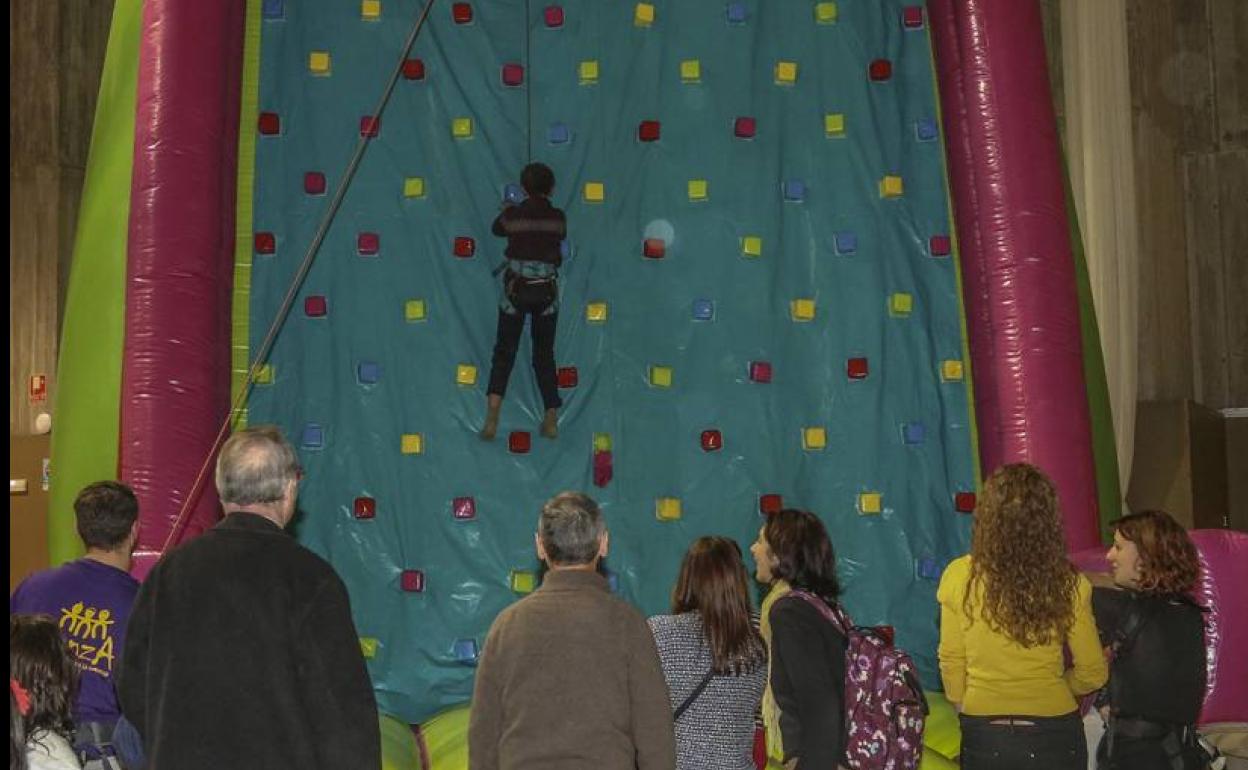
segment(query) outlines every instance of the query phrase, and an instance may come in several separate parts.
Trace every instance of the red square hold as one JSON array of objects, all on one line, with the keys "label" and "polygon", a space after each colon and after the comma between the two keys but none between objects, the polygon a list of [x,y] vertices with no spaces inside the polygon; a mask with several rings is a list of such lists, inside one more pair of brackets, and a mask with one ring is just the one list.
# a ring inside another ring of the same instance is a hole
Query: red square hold
[{"label": "red square hold", "polygon": [[947,235],[933,235],[929,241],[929,249],[932,256],[948,256],[951,252],[951,238]]},{"label": "red square hold", "polygon": [[273,233],[269,232],[257,232],[254,236],[254,251],[258,254],[275,254],[275,237]]},{"label": "red square hold", "polygon": [[723,441],[721,432],[716,429],[709,429],[701,432],[700,443],[702,450],[706,452],[719,451],[723,446]]},{"label": "red square hold", "polygon": [[886,59],[877,59],[872,61],[869,67],[869,76],[872,81],[880,82],[890,80],[892,73],[892,64],[890,60]]},{"label": "red square hold", "polygon": [[918,29],[923,27],[924,23],[923,10],[922,6],[905,6],[902,11],[902,19],[903,27],[910,29]]},{"label": "red square hold", "polygon": [[470,258],[474,256],[475,252],[475,241],[472,237],[461,236],[455,238],[453,248],[455,256],[461,258]]},{"label": "red square hold", "polygon": [[751,380],[755,382],[764,383],[770,383],[772,379],[772,367],[770,363],[765,361],[754,361],[750,363],[749,374]]},{"label": "red square hold", "polygon": [[754,137],[756,133],[756,118],[745,116],[735,118],[734,125],[734,135],[738,138],[748,139]]},{"label": "red square hold", "polygon": [[473,12],[471,4],[464,2],[457,2],[452,5],[452,14],[454,22],[458,24],[465,24],[470,23],[473,19]]},{"label": "red square hold", "polygon": [[555,5],[544,8],[544,20],[547,27],[552,28],[558,28],[562,26],[564,22],[564,12],[561,6]]},{"label": "red square hold", "polygon": [[305,298],[304,306],[305,314],[309,317],[323,317],[327,315],[327,300],[325,296],[321,295],[313,295]]},{"label": "red square hold", "polygon": [[510,87],[517,87],[523,84],[524,76],[524,69],[520,64],[512,63],[503,65],[501,75],[503,84]]},{"label": "red square hold", "polygon": [[312,195],[321,195],[325,193],[326,187],[326,181],[323,173],[315,171],[310,171],[305,173],[304,178],[304,185],[305,193]]},{"label": "red square hold", "polygon": [[423,592],[425,585],[425,577],[422,571],[418,570],[404,570],[401,574],[401,579],[400,581],[402,590],[408,592]]},{"label": "red square hold", "polygon": [[868,359],[864,357],[854,357],[847,360],[847,375],[850,379],[859,380],[867,378],[869,371]]},{"label": "red square hold", "polygon": [[642,142],[649,142],[656,141],[660,138],[661,132],[661,125],[659,121],[653,120],[644,120],[639,124],[638,131],[638,139]]},{"label": "red square hold", "polygon": [[374,256],[378,254],[380,246],[380,239],[378,233],[363,232],[358,234],[357,239],[357,251],[362,256]]},{"label": "red square hold", "polygon": [[413,58],[404,60],[402,67],[402,72],[405,79],[412,80],[423,80],[425,77],[425,66],[423,60],[419,58]]},{"label": "red square hold", "polygon": [[651,259],[662,259],[665,255],[665,243],[662,239],[656,238],[646,238],[643,242],[643,257]]},{"label": "red square hold", "polygon": [[509,450],[513,453],[520,454],[524,454],[529,452],[531,447],[531,434],[526,431],[514,431],[509,434],[508,441]]},{"label": "red square hold", "polygon": [[261,135],[278,135],[281,131],[281,123],[279,114],[274,112],[260,112],[258,119],[258,130]]},{"label": "red square hold", "polygon": [[975,493],[971,492],[958,492],[955,496],[955,508],[958,512],[965,513],[973,513],[977,502]]},{"label": "red square hold", "polygon": [[453,517],[458,520],[469,520],[476,518],[476,512],[475,499],[472,497],[457,497],[453,499],[452,508]]},{"label": "red square hold", "polygon": [[578,371],[576,367],[569,366],[565,367],[559,367],[557,370],[557,383],[559,388],[564,389],[577,387],[578,383]]},{"label": "red square hold", "polygon": [[380,131],[381,121],[379,117],[375,117],[370,115],[361,116],[359,123],[361,136],[369,138],[374,138],[378,136]]},{"label": "red square hold", "polygon": [[759,496],[759,510],[760,514],[767,515],[779,512],[783,507],[783,497],[779,494],[769,493],[771,494],[764,494]]},{"label": "red square hold", "polygon": [[355,498],[353,505],[353,514],[356,519],[371,519],[375,518],[376,512],[376,503],[374,498],[365,496]]}]

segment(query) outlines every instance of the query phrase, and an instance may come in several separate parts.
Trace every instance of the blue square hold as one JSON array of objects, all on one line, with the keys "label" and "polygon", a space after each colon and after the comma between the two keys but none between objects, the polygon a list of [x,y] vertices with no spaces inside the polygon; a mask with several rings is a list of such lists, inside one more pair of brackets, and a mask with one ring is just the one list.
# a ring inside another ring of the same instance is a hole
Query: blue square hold
[{"label": "blue square hold", "polygon": [[513,183],[509,183],[504,186],[503,198],[506,202],[510,203],[517,204],[523,201],[525,197],[524,193],[520,185]]},{"label": "blue square hold", "polygon": [[834,237],[835,250],[837,254],[845,255],[854,254],[857,250],[858,242],[856,233],[852,231],[842,231],[836,233]]},{"label": "blue square hold", "polygon": [[915,126],[916,136],[919,141],[935,141],[938,136],[938,132],[936,122],[930,118],[922,118],[916,122]]},{"label": "blue square hold", "polygon": [[923,443],[925,440],[926,429],[922,422],[911,422],[903,424],[902,428],[903,442],[909,445],[915,445]]},{"label": "blue square hold", "polygon": [[784,201],[797,202],[803,201],[806,193],[805,183],[797,178],[783,181],[782,189]]},{"label": "blue square hold", "polygon": [[284,19],[284,0],[263,0],[262,5],[262,18],[271,20]]},{"label": "blue square hold", "polygon": [[568,143],[571,137],[570,130],[567,125],[557,122],[550,125],[548,133],[548,141],[552,144],[561,144]]},{"label": "blue square hold", "polygon": [[921,557],[916,564],[916,570],[920,578],[934,581],[939,579],[943,570],[941,565],[934,557]]},{"label": "blue square hold", "polygon": [[745,23],[748,17],[748,13],[745,4],[741,2],[732,2],[727,5],[726,12],[727,21],[731,24],[741,24]]},{"label": "blue square hold", "polygon": [[619,580],[618,573],[610,570],[606,570],[606,577],[610,592],[618,594],[619,592]]},{"label": "blue square hold", "polygon": [[566,261],[571,259],[573,255],[573,248],[571,242],[565,239],[560,242],[560,252],[562,260]]},{"label": "blue square hold", "polygon": [[694,320],[710,321],[714,319],[714,301],[707,299],[694,299],[692,307],[692,315]]},{"label": "blue square hold", "polygon": [[375,384],[380,380],[381,372],[381,367],[379,363],[368,361],[359,362],[357,369],[357,376],[360,384]]},{"label": "blue square hold", "polygon": [[478,663],[479,652],[478,645],[475,639],[469,638],[464,639],[457,639],[453,644],[453,654],[455,658],[459,663],[467,665],[474,666]]},{"label": "blue square hold", "polygon": [[319,423],[306,423],[303,428],[301,439],[301,446],[306,449],[321,449],[324,445],[324,429]]}]

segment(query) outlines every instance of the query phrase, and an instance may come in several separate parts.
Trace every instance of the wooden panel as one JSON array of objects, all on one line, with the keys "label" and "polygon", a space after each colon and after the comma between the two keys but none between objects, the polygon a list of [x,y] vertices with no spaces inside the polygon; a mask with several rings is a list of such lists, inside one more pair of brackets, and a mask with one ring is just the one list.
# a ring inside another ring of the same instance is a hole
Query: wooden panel
[{"label": "wooden panel", "polygon": [[1226,337],[1227,399],[1220,407],[1248,407],[1248,148],[1221,153],[1215,163],[1218,170],[1219,200],[1221,211],[1222,280],[1226,299]]},{"label": "wooden panel", "polygon": [[1221,233],[1222,214],[1220,205],[1217,162],[1217,156],[1200,155],[1185,158],[1187,222],[1187,247],[1192,325],[1194,387],[1199,403],[1218,408],[1227,405],[1228,391],[1227,344],[1227,306],[1223,278],[1224,268]]},{"label": "wooden panel", "polygon": [[57,50],[58,10],[56,4],[40,0],[10,0],[10,167],[43,161],[54,162],[56,158],[56,123],[58,107],[56,58],[48,54]]},{"label": "wooden panel", "polygon": [[1248,475],[1243,472],[1243,468],[1248,468],[1248,407],[1226,416],[1228,499],[1229,527],[1248,533]]},{"label": "wooden panel", "polygon": [[41,486],[43,460],[49,456],[49,436],[10,437],[10,479],[25,479],[27,490],[24,494],[10,494],[10,593],[20,581],[30,574],[48,566],[47,526],[48,494]]},{"label": "wooden panel", "polygon": [[59,0],[60,12],[58,44],[61,85],[58,93],[59,115],[58,127],[59,161],[62,167],[85,169],[102,69],[110,28],[113,0]]},{"label": "wooden panel", "polygon": [[1248,147],[1248,4],[1241,0],[1211,0],[1211,15],[1214,83],[1220,142],[1225,150],[1228,144],[1243,149]]}]

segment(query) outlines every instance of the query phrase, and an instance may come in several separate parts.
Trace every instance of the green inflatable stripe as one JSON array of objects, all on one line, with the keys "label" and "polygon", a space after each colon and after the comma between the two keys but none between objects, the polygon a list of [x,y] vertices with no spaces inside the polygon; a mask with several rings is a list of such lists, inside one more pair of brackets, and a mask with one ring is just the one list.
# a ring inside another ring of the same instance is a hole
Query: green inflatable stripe
[{"label": "green inflatable stripe", "polygon": [[117,472],[121,370],[123,353],[128,224],[135,123],[138,60],[142,20],[142,0],[116,0],[94,122],[74,248],[59,355],[55,429],[52,444],[52,481],[49,506],[49,556],[53,565],[78,557],[82,547],[76,534],[72,502],[79,488],[95,480],[114,478]]}]

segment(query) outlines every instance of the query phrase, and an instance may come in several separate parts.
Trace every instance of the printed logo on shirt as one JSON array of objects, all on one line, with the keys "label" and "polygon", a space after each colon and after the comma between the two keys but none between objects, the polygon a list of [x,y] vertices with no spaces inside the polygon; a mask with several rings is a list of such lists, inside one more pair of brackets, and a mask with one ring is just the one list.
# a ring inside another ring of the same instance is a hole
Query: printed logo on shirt
[{"label": "printed logo on shirt", "polygon": [[111,676],[114,660],[114,646],[112,628],[115,624],[110,610],[84,606],[84,602],[77,602],[70,608],[62,608],[59,628],[67,637],[67,647],[75,663],[80,669],[93,672],[107,678]]}]

